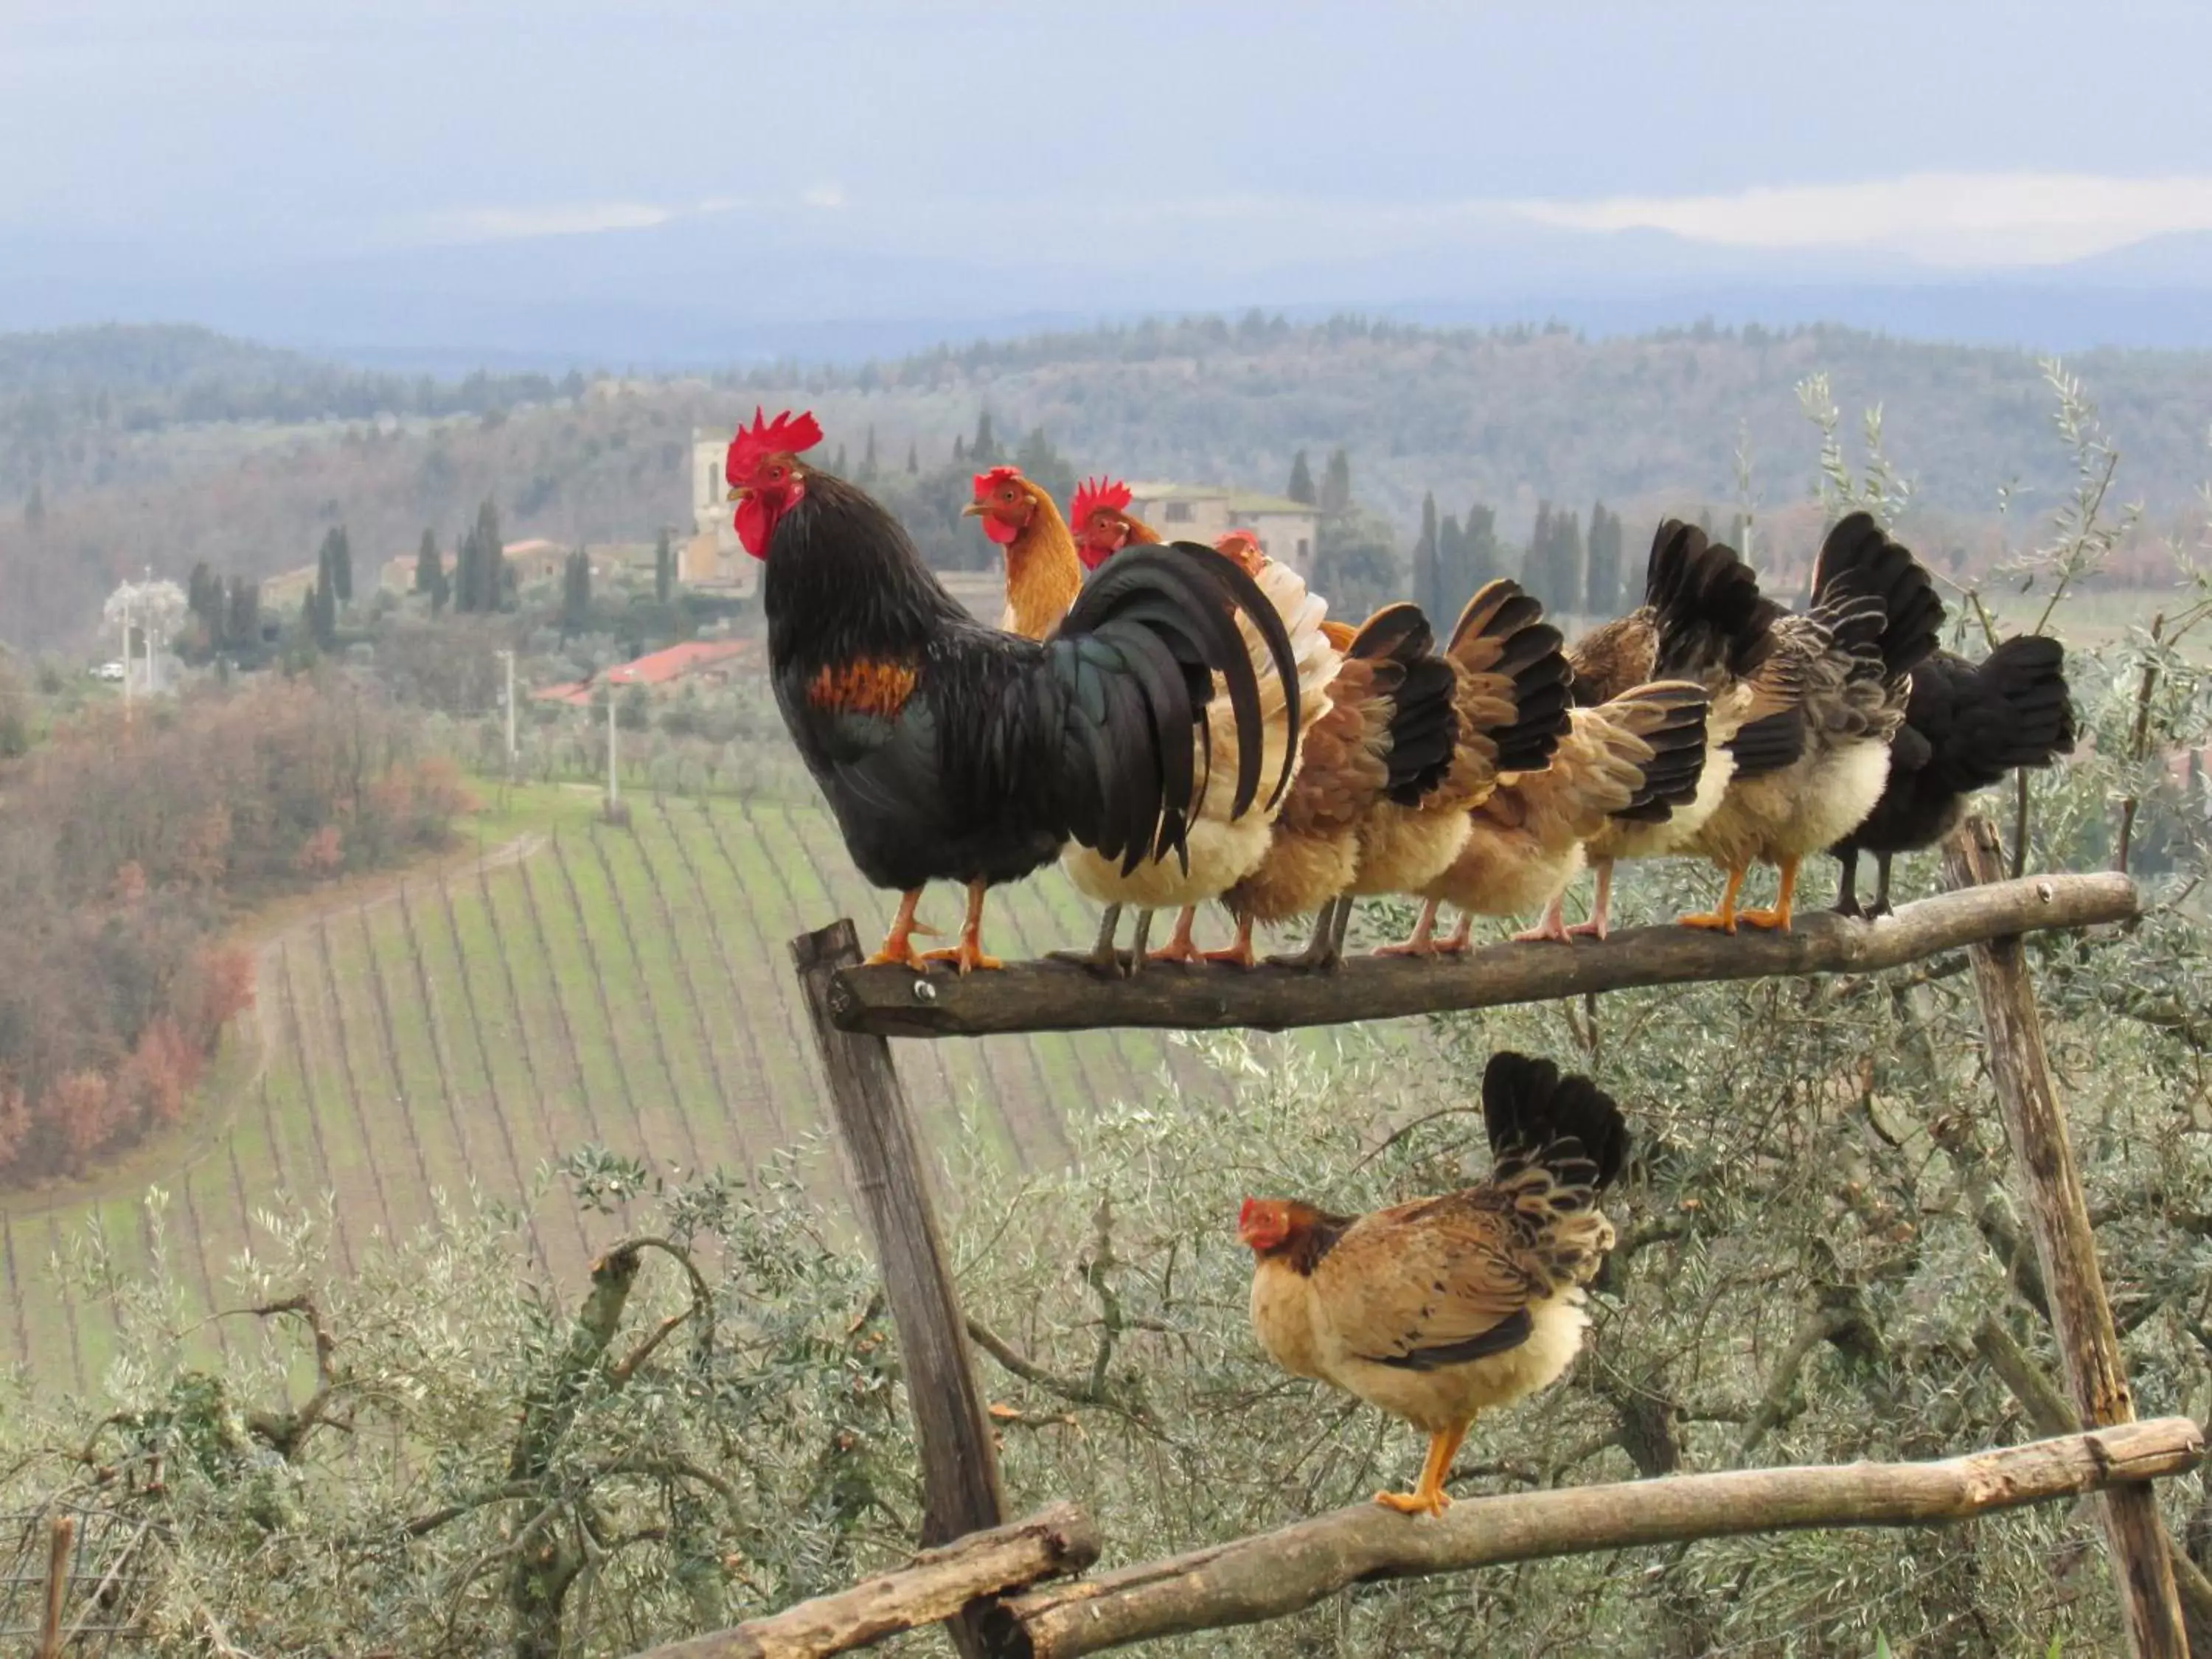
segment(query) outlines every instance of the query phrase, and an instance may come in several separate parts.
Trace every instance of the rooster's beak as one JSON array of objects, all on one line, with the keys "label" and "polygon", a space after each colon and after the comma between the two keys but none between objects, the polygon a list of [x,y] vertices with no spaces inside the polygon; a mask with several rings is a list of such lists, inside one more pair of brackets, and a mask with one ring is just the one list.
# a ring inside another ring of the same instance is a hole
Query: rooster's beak
[{"label": "rooster's beak", "polygon": [[739,501],[747,498],[750,492],[746,487],[736,487],[729,489],[726,499],[731,501]]},{"label": "rooster's beak", "polygon": [[960,516],[967,517],[981,516],[988,511],[984,503],[975,501],[972,501],[962,507]]}]

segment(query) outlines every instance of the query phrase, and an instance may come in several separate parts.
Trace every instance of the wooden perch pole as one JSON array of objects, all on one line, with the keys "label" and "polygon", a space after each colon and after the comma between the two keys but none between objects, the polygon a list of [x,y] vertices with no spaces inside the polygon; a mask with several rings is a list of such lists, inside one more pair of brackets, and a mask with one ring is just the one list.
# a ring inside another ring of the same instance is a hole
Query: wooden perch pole
[{"label": "wooden perch pole", "polygon": [[1352,958],[1334,972],[1151,966],[1130,980],[1107,981],[1074,964],[1035,961],[964,977],[884,966],[839,971],[830,989],[830,1015],[841,1029],[884,1036],[933,1037],[1114,1027],[1283,1029],[1525,1003],[1641,986],[1891,969],[1942,951],[2030,931],[2124,921],[2141,915],[2139,894],[2130,878],[2109,873],[2045,876],[1985,885],[1913,902],[1873,923],[1820,913],[1800,915],[1791,933],[1721,936],[1669,925],[1624,931],[1602,942],[1501,944],[1450,958]]},{"label": "wooden perch pole", "polygon": [[[922,1544],[933,1546],[999,1525],[1006,1519],[994,1443],[974,1374],[966,1334],[911,1116],[884,1040],[842,1031],[832,1024],[829,1009],[837,974],[861,960],[854,926],[848,919],[789,942],[827,1074],[833,1111],[896,1329],[908,1401],[915,1417],[923,1482]],[[984,1652],[971,1615],[951,1620],[953,1638],[964,1656]]]},{"label": "wooden perch pole", "polygon": [[51,1522],[48,1569],[45,1583],[45,1598],[40,1627],[40,1639],[33,1651],[33,1659],[61,1659],[63,1650],[63,1626],[70,1576],[71,1553],[76,1526],[75,1516],[61,1516]]},{"label": "wooden perch pole", "polygon": [[[2036,1002],[2018,937],[2007,934],[1977,944],[1970,953],[1986,1032],[1989,1061],[2036,1249],[2069,1392],[2082,1422],[2094,1429],[2130,1423],[2135,1414],[2067,1124],[2052,1086]],[[2099,1505],[2132,1654],[2138,1659],[2187,1659],[2188,1652],[2166,1537],[2151,1487],[2137,1485],[2108,1492]],[[1946,846],[1946,874],[1960,897],[2021,884],[1995,882],[2002,860],[1995,826],[1977,815],[1966,820]]]},{"label": "wooden perch pole", "polygon": [[1097,1559],[1101,1547],[1096,1528],[1075,1505],[1061,1502],[1012,1525],[968,1535],[943,1548],[923,1552],[907,1565],[839,1592],[813,1599],[728,1630],[650,1650],[637,1659],[816,1659],[871,1644],[888,1635],[950,1619],[976,1599],[1085,1569]]},{"label": "wooden perch pole", "polygon": [[1766,1468],[1462,1499],[1438,1519],[1401,1517],[1367,1503],[1284,1528],[1006,1600],[993,1614],[1012,1621],[1011,1650],[1033,1659],[1061,1659],[1182,1632],[1250,1623],[1292,1613],[1358,1582],[1432,1574],[1569,1554],[1787,1529],[1933,1524],[2099,1490],[2149,1494],[2148,1480],[2191,1469],[2203,1455],[2203,1433],[2191,1419],[2172,1417],[1930,1462]]}]

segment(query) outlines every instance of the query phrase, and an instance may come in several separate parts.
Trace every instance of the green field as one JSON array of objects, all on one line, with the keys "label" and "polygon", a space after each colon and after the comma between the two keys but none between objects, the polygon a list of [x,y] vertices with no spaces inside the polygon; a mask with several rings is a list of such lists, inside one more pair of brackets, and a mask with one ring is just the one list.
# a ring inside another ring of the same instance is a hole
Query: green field
[{"label": "green field", "polygon": [[[55,1272],[55,1255],[98,1227],[122,1271],[141,1270],[163,1249],[185,1296],[185,1321],[240,1302],[226,1281],[233,1260],[259,1235],[258,1212],[332,1198],[331,1268],[349,1272],[374,1241],[436,1226],[437,1194],[527,1201],[545,1165],[589,1143],[641,1158],[658,1171],[747,1170],[824,1126],[821,1074],[785,945],[788,938],[845,914],[878,937],[890,906],[857,878],[819,810],[754,800],[638,798],[629,829],[605,827],[586,790],[512,790],[469,827],[476,851],[427,871],[356,884],[321,904],[272,915],[257,936],[258,1006],[234,1027],[188,1122],[92,1184],[0,1197],[0,1269],[11,1292],[0,1313],[0,1363],[26,1359],[43,1379],[97,1392],[117,1345],[110,1315]],[[1066,1115],[1152,1092],[1169,1067],[1187,1099],[1223,1092],[1193,1055],[1145,1034],[1114,1033],[901,1044],[898,1062],[927,1141],[941,1147],[977,1132],[1013,1167],[1048,1167],[1066,1158]],[[1056,872],[994,899],[992,945],[1008,957],[1088,941],[1094,918]],[[532,1209],[536,1266],[571,1282],[621,1219],[586,1216],[557,1190]],[[827,1146],[811,1142],[803,1168],[826,1191],[840,1179]],[[189,1343],[208,1351],[224,1340],[221,1322],[201,1326]],[[958,896],[950,890],[923,914],[950,925]],[[157,1231],[144,1199],[155,1186],[168,1195]]]}]

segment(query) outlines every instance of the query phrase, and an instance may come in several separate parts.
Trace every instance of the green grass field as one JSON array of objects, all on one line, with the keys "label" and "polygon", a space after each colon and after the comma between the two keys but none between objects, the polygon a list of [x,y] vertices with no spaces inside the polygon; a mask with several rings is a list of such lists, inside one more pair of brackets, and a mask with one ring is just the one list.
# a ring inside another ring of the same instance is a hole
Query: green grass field
[{"label": "green grass field", "polygon": [[[349,1272],[374,1241],[436,1226],[438,1194],[531,1202],[547,1164],[594,1142],[663,1171],[749,1170],[824,1126],[821,1076],[785,941],[844,914],[879,935],[890,906],[855,876],[828,819],[818,809],[757,801],[638,797],[628,830],[602,825],[589,791],[554,787],[504,790],[465,829],[472,849],[428,870],[357,882],[313,905],[285,905],[257,931],[258,1006],[234,1028],[187,1123],[89,1183],[0,1197],[0,1272],[12,1293],[0,1316],[0,1363],[25,1360],[42,1380],[98,1394],[118,1343],[107,1310],[57,1273],[54,1258],[98,1228],[118,1268],[141,1271],[163,1249],[184,1293],[185,1322],[240,1301],[227,1282],[234,1261],[261,1233],[257,1212],[332,1198],[331,1269]],[[900,1045],[899,1065],[926,1139],[940,1146],[977,1132],[1014,1168],[1049,1167],[1067,1155],[1066,1115],[1153,1091],[1165,1069],[1188,1099],[1224,1092],[1194,1056],[1149,1035],[1118,1032]],[[994,947],[1010,957],[1088,941],[1094,917],[1056,872],[994,899]],[[572,1283],[621,1218],[585,1216],[558,1190],[534,1202],[532,1243],[539,1269]],[[804,1169],[827,1192],[839,1181],[827,1144],[811,1143]],[[221,1322],[200,1325],[186,1345],[212,1355],[226,1338]],[[145,1199],[154,1187],[168,1195],[155,1226]],[[957,896],[949,891],[933,909],[950,925]]]}]

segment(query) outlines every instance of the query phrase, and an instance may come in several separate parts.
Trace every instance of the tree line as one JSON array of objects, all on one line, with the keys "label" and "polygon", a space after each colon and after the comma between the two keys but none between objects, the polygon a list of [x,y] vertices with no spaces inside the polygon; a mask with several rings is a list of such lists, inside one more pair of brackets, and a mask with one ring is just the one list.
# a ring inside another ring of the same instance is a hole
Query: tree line
[{"label": "tree line", "polygon": [[17,948],[0,955],[0,1185],[72,1170],[177,1117],[228,1022],[252,1000],[252,958],[222,935],[238,908],[277,892],[443,845],[467,797],[450,762],[422,752],[412,721],[372,694],[345,681],[258,677],[249,690],[202,689],[172,704],[94,708],[0,773],[0,895]]}]

